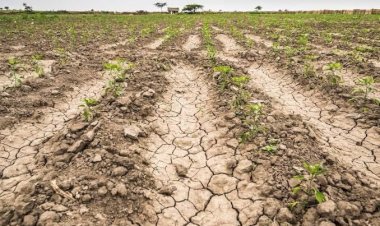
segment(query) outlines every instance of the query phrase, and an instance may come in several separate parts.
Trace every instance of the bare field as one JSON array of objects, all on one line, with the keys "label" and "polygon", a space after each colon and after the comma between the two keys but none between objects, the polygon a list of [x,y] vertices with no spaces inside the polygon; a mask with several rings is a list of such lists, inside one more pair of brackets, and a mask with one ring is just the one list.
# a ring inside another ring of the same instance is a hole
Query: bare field
[{"label": "bare field", "polygon": [[380,67],[380,15],[267,15],[263,14],[127,15],[93,14],[89,15],[47,14],[28,14],[0,15],[0,225],[200,225],[377,225],[380,220]]}]

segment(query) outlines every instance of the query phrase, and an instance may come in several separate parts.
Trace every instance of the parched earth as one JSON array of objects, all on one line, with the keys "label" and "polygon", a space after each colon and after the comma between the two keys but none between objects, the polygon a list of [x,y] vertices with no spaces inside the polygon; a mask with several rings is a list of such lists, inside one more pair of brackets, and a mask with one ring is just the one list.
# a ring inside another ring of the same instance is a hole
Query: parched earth
[{"label": "parched earth", "polygon": [[[238,138],[243,130],[242,117],[231,108],[232,89],[221,93],[213,76],[212,67],[200,49],[202,40],[199,32],[195,31],[183,42],[174,42],[170,45],[182,46],[180,52],[172,52],[169,47],[160,47],[164,41],[162,37],[143,44],[141,49],[128,52],[124,50],[127,42],[102,45],[101,50],[113,49],[101,58],[124,57],[137,66],[126,77],[124,94],[118,98],[102,93],[108,78],[103,71],[92,71],[100,75],[71,89],[63,89],[57,94],[66,96],[53,101],[53,106],[37,106],[40,118],[20,118],[10,125],[4,124],[0,131],[0,225],[210,225],[377,225],[380,220],[379,166],[380,140],[378,125],[369,124],[349,105],[338,104],[322,94],[320,90],[306,90],[296,83],[291,76],[268,65],[240,57],[239,52],[245,50],[226,34],[217,34],[214,39],[220,43],[217,63],[233,66],[237,73],[245,73],[251,77],[248,89],[254,99],[267,105],[266,115],[262,120],[268,131],[248,143],[241,143]],[[306,173],[302,166],[303,162],[322,163],[327,169],[326,174],[317,177],[315,186],[326,195],[327,201],[319,205],[304,193],[294,195],[291,190],[300,183],[292,177]],[[84,123],[79,106],[84,97],[93,97],[100,101],[95,108],[95,119]],[[280,145],[277,154],[264,153],[261,149],[273,139]],[[291,202],[306,199],[308,205],[289,208]],[[11,111],[6,111],[3,116],[14,117]]]}]

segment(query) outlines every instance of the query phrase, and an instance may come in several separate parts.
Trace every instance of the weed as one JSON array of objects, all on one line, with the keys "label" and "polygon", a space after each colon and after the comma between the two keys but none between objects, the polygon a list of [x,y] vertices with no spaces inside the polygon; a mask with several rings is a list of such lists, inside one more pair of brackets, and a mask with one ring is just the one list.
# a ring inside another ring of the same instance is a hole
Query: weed
[{"label": "weed", "polygon": [[20,87],[22,85],[22,81],[19,74],[17,72],[17,67],[19,63],[19,61],[15,58],[12,58],[8,59],[8,65],[10,66],[11,70],[11,76],[13,80],[13,83],[14,87]]},{"label": "weed", "polygon": [[88,122],[93,120],[95,113],[95,112],[93,108],[95,106],[98,104],[98,101],[92,98],[86,98],[82,99],[82,104],[79,106],[82,107],[82,115],[84,119],[84,120]]},{"label": "weed", "polygon": [[265,146],[261,149],[264,151],[272,154],[276,152],[277,152],[278,148],[278,146],[276,145],[270,144]]},{"label": "weed", "polygon": [[107,83],[105,90],[105,94],[111,94],[115,97],[118,97],[122,95],[124,90],[124,86],[123,83],[118,82],[114,79],[110,79]]}]

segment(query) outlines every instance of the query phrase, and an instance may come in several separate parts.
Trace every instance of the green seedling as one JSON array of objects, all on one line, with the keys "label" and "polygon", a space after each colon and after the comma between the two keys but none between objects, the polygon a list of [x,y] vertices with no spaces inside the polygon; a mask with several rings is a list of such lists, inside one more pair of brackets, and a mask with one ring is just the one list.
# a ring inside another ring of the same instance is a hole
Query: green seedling
[{"label": "green seedling", "polygon": [[244,106],[248,103],[251,98],[251,93],[245,90],[241,89],[239,89],[232,102],[232,107],[233,105],[234,109],[239,110],[243,109],[243,105]]},{"label": "green seedling", "polygon": [[39,78],[43,78],[45,76],[45,72],[43,67],[39,64],[39,61],[43,59],[43,56],[38,54],[36,54],[32,56],[32,61],[35,73],[36,73]]},{"label": "green seedling", "polygon": [[229,74],[233,72],[233,68],[229,66],[217,66],[213,68],[214,72],[218,72],[226,74]]},{"label": "green seedling", "polygon": [[37,64],[34,66],[35,70],[35,71],[38,77],[41,78],[45,77],[45,72],[43,67],[42,67],[38,64]]},{"label": "green seedling", "polygon": [[326,77],[329,83],[335,86],[337,86],[344,82],[343,81],[342,77],[338,74],[341,69],[342,71],[343,66],[341,63],[337,62],[332,62],[327,65],[326,68],[328,70],[327,75]]},{"label": "green seedling", "polygon": [[303,71],[303,76],[306,78],[315,77],[316,75],[316,71],[314,65],[309,62],[307,62],[304,64]]},{"label": "green seedling", "polygon": [[231,78],[231,80],[232,84],[240,88],[242,88],[249,82],[250,78],[248,76],[244,76],[244,75],[242,76],[235,76]]},{"label": "green seedling", "polygon": [[323,192],[319,191],[317,187],[313,185],[315,181],[315,179],[318,175],[322,175],[326,171],[322,165],[320,164],[314,164],[314,165],[304,162],[303,167],[307,173],[307,175],[303,175],[295,176],[294,178],[299,180],[304,183],[299,186],[297,186],[292,189],[292,194],[296,194],[301,191],[304,191],[307,195],[312,196],[313,196],[315,200],[319,203],[325,202],[326,198]]},{"label": "green seedling", "polygon": [[92,108],[98,104],[97,100],[96,100],[92,98],[85,98],[83,99],[82,100],[82,104],[79,106],[83,109],[82,111],[82,115],[84,119],[84,120],[88,122],[93,120],[95,113],[94,109]]},{"label": "green seedling", "polygon": [[246,106],[247,112],[246,114],[248,115],[249,119],[254,120],[252,121],[257,122],[262,114],[263,114],[264,105],[260,103],[251,103]]},{"label": "green seedling", "polygon": [[263,151],[273,154],[273,153],[277,152],[278,148],[278,147],[277,145],[269,144],[262,148]]},{"label": "green seedling", "polygon": [[8,59],[8,65],[10,66],[11,70],[11,76],[13,80],[13,83],[14,87],[20,87],[22,85],[22,81],[19,74],[17,72],[17,66],[19,63],[19,61],[15,58],[12,58]]},{"label": "green seedling", "polygon": [[63,48],[56,48],[56,52],[58,53],[59,57],[59,64],[62,65],[66,64],[68,60],[69,56],[67,51]]},{"label": "green seedling", "polygon": [[368,99],[368,95],[376,91],[375,86],[374,88],[375,80],[372,76],[366,76],[362,78],[359,78],[356,83],[359,86],[355,88],[354,89],[352,93],[362,95],[365,101],[369,100]]},{"label": "green seedling", "polygon": [[374,52],[374,48],[370,46],[364,45],[359,45],[361,46],[358,46],[354,49],[357,51],[363,53],[370,52]]},{"label": "green seedling", "polygon": [[110,79],[107,83],[105,90],[105,94],[111,94],[115,97],[118,97],[122,95],[124,90],[124,86],[123,83],[120,83],[118,82],[114,79]]},{"label": "green seedling", "polygon": [[309,42],[309,34],[302,34],[299,38],[298,40],[298,44],[302,46],[307,46],[307,45]]},{"label": "green seedling", "polygon": [[327,44],[331,44],[333,41],[333,36],[330,34],[328,33],[323,35],[325,36],[322,38],[324,38],[324,42]]},{"label": "green seedling", "polygon": [[214,67],[214,72],[219,72],[220,74],[218,78],[218,81],[220,89],[223,91],[229,86],[231,82],[230,80],[230,76],[233,71],[233,68],[229,66],[218,66]]},{"label": "green seedling", "polygon": [[116,82],[124,82],[126,79],[127,75],[127,71],[128,71],[133,68],[134,68],[135,64],[131,63],[126,64],[124,60],[120,59],[117,60],[112,62],[108,62],[103,65],[103,66],[106,71],[110,71],[114,76]]}]

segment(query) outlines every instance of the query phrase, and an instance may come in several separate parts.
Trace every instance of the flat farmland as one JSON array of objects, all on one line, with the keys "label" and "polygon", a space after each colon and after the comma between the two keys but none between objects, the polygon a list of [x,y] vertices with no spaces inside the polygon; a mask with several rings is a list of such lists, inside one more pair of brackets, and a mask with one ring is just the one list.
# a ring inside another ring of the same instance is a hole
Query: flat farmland
[{"label": "flat farmland", "polygon": [[137,15],[103,14],[16,13],[0,15],[0,225],[170,225],[207,226],[226,225],[378,225],[380,218],[380,15],[304,14],[264,14],[234,13],[175,15],[155,14]]}]

